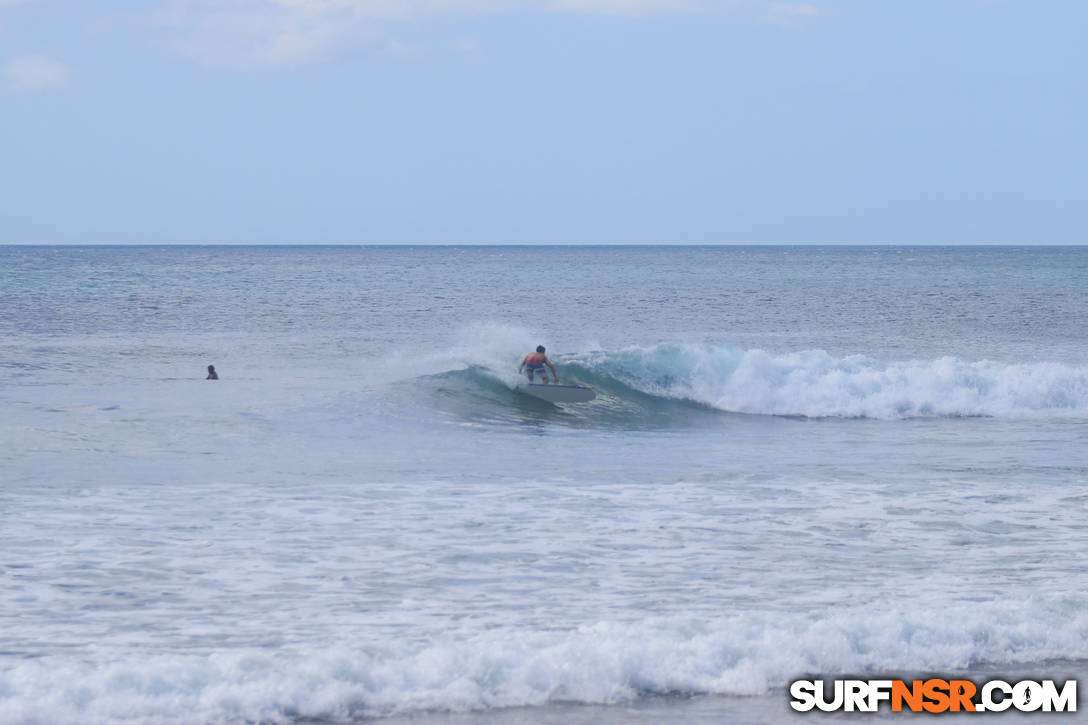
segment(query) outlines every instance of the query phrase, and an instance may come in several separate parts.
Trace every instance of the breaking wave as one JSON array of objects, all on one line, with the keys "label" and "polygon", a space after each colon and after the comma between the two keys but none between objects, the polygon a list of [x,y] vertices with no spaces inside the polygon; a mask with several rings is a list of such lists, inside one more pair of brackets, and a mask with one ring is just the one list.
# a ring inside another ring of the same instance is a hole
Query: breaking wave
[{"label": "breaking wave", "polygon": [[356,720],[395,713],[477,710],[562,703],[609,704],[649,695],[765,696],[805,673],[828,675],[855,672],[969,672],[980,666],[1030,667],[1060,658],[1067,662],[1088,655],[1088,613],[1082,600],[1055,600],[951,607],[938,612],[842,612],[826,617],[751,612],[711,622],[659,619],[636,623],[601,623],[568,630],[484,632],[421,644],[339,645],[327,650],[247,651],[204,655],[154,655],[105,663],[52,662],[50,658],[16,661],[0,671],[0,708],[6,722],[25,724],[152,722],[282,723]]},{"label": "breaking wave", "polygon": [[[590,385],[600,393],[596,402],[564,408],[567,415],[585,421],[629,423],[700,421],[724,412],[771,416],[892,419],[952,417],[989,417],[1009,419],[1078,419],[1088,417],[1088,367],[1049,362],[1015,363],[988,361],[971,362],[951,357],[929,360],[884,362],[861,356],[836,357],[818,350],[776,355],[759,350],[745,350],[730,346],[695,346],[664,344],[653,347],[568,354],[555,357],[563,383]],[[450,397],[460,396],[465,408],[472,408],[483,418],[508,416],[511,402],[537,409],[555,407],[514,394],[520,379],[511,365],[500,364],[491,359],[457,361],[461,368],[418,378]]]},{"label": "breaking wave", "polygon": [[1088,367],[1046,362],[1012,364],[989,361],[969,362],[951,357],[886,363],[859,356],[836,358],[823,351],[808,351],[779,355],[727,346],[660,345],[655,347],[576,354],[561,360],[568,376],[607,388],[619,384],[638,392],[663,398],[696,402],[722,411],[766,415],[819,417],[859,417],[885,419],[920,417],[1077,418],[1088,416]]}]

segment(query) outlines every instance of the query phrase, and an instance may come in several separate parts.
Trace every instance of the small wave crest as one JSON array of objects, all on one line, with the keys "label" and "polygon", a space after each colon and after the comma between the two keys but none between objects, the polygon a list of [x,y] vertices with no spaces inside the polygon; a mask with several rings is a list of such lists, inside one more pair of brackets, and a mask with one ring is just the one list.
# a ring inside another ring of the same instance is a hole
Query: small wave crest
[{"label": "small wave crest", "polygon": [[805,674],[967,672],[978,666],[1034,666],[1057,659],[1083,659],[1088,653],[1088,613],[1082,600],[1057,600],[950,607],[938,611],[892,612],[852,611],[825,617],[754,613],[708,622],[668,619],[631,623],[601,623],[565,631],[502,630],[446,638],[425,644],[339,645],[329,650],[224,652],[204,656],[170,655],[135,657],[97,664],[69,659],[10,660],[0,672],[0,709],[12,723],[214,722],[229,723],[257,722],[338,721],[428,710],[460,711],[564,703],[611,704],[642,696],[672,694],[738,696],[766,695]]}]

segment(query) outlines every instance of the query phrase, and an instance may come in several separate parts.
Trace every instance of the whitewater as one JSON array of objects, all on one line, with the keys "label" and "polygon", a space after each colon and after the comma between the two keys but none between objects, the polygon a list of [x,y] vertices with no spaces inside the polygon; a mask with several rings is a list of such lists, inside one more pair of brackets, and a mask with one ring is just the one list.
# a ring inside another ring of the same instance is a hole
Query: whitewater
[{"label": "whitewater", "polygon": [[[1088,248],[985,247],[145,247],[0,247],[0,723],[776,723],[822,719],[789,711],[788,682],[816,676],[941,676],[1071,679],[1088,672],[1088,322]],[[556,406],[517,393],[517,362],[544,343],[564,382],[590,385],[599,393],[591,404]],[[210,363],[222,379],[203,380]]]}]

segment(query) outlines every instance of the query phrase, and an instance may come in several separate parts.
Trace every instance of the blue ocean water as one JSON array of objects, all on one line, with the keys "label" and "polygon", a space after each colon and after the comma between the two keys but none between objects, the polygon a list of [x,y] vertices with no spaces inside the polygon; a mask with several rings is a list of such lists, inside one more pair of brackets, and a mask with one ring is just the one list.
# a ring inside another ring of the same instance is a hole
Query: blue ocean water
[{"label": "blue ocean water", "polygon": [[[0,723],[592,722],[792,722],[785,685],[807,675],[949,673],[1079,677],[1088,664],[1088,248],[918,247],[0,247]],[[517,393],[517,362],[538,344],[546,345],[563,381],[591,385],[600,393],[593,403],[557,407]],[[208,363],[222,379],[203,380]]]}]

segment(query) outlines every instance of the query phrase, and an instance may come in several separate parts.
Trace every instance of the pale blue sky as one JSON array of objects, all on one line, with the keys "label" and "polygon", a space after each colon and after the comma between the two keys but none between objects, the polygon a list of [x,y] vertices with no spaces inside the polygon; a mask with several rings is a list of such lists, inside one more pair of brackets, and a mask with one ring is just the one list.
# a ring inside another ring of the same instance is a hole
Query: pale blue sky
[{"label": "pale blue sky", "polygon": [[735,0],[0,0],[0,243],[617,243],[820,242],[833,243],[1088,243],[1088,3],[1081,0],[854,0],[799,2]]}]

